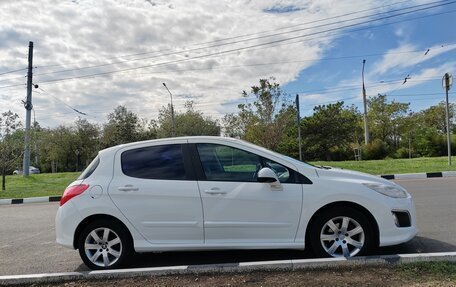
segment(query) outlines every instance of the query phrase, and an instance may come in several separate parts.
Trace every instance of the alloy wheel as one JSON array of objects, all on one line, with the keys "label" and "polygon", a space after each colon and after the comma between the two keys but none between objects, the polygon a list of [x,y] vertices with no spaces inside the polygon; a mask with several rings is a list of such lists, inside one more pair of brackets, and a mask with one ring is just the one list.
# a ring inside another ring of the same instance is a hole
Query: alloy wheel
[{"label": "alloy wheel", "polygon": [[109,228],[104,227],[100,227],[95,229],[88,234],[85,240],[84,245],[85,254],[90,261],[97,266],[102,267],[108,267],[116,263],[119,259],[122,253],[122,243],[120,238],[117,233]]},{"label": "alloy wheel", "polygon": [[324,224],[320,233],[320,241],[322,246],[327,253],[329,255],[333,257],[352,257],[359,253],[364,246],[365,238],[365,232],[361,225],[355,219],[345,216],[340,216],[331,219]]}]

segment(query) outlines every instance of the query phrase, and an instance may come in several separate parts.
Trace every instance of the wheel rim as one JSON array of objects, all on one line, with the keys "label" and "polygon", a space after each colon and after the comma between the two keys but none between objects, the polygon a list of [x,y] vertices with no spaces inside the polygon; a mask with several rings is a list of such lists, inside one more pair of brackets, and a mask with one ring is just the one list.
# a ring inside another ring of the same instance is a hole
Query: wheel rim
[{"label": "wheel rim", "polygon": [[331,219],[324,224],[320,234],[320,242],[325,251],[332,257],[350,257],[354,256],[360,252],[364,245],[365,239],[365,233],[361,225],[355,220],[349,217],[342,216],[340,217],[336,217]]},{"label": "wheel rim", "polygon": [[110,229],[105,227],[95,229],[86,236],[84,247],[86,256],[91,262],[97,266],[102,267],[108,267],[112,265],[118,261],[122,253],[122,243],[120,237],[114,231]]}]

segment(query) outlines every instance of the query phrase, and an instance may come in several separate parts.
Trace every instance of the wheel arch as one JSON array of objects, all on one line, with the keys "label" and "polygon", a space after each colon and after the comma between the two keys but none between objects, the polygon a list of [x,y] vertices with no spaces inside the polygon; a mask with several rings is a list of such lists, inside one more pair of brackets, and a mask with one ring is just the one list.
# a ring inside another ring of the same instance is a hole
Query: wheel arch
[{"label": "wheel arch", "polygon": [[354,209],[360,212],[365,215],[369,222],[373,225],[372,229],[374,233],[374,246],[379,247],[379,242],[380,234],[378,224],[371,212],[369,212],[366,208],[359,204],[349,201],[336,201],[338,202],[333,202],[325,205],[317,210],[312,216],[307,225],[305,233],[305,245],[310,247],[310,234],[309,232],[314,222],[318,215],[327,210],[337,207],[349,207]]},{"label": "wheel arch", "polygon": [[90,224],[99,220],[108,220],[116,223],[124,229],[129,237],[131,244],[133,244],[133,238],[131,233],[127,226],[120,220],[117,218],[111,215],[105,214],[94,214],[87,217],[81,221],[75,230],[73,241],[73,245],[74,249],[78,249],[78,240],[81,233],[86,226]]}]

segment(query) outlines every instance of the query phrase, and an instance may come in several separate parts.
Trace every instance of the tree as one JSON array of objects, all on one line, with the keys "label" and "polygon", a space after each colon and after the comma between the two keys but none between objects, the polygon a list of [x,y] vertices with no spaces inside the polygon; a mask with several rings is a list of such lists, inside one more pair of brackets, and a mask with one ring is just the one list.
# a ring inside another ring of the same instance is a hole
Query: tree
[{"label": "tree", "polygon": [[398,147],[401,137],[400,131],[404,123],[404,119],[409,111],[410,103],[401,103],[394,101],[388,102],[386,95],[379,95],[368,99],[368,108],[369,130],[370,130],[372,139],[378,139],[392,147]]},{"label": "tree", "polygon": [[[417,113],[417,117],[418,123],[420,127],[424,127],[435,128],[439,133],[444,134],[446,133],[446,105],[443,101],[438,104],[430,107]],[[454,122],[451,120],[454,118],[455,108],[455,104],[451,103],[449,104],[450,124],[450,130],[454,130]]]},{"label": "tree", "polygon": [[55,128],[44,130],[41,135],[40,144],[40,153],[41,167],[43,171],[49,171],[53,172],[62,171],[74,171],[76,168],[76,152],[78,145],[78,138],[73,127],[59,126]]},{"label": "tree", "polygon": [[88,165],[91,160],[95,157],[100,148],[100,130],[98,126],[89,122],[87,119],[78,118],[75,123],[76,146],[74,151],[75,155],[76,163],[76,170],[78,170],[83,166]]},{"label": "tree", "polygon": [[252,86],[249,94],[245,91],[241,92],[246,99],[249,95],[253,95],[255,99],[253,103],[242,104],[238,105],[238,113],[226,115],[224,119],[225,129],[227,135],[241,138],[272,150],[277,150],[288,126],[295,125],[294,120],[296,113],[295,109],[293,117],[293,107],[285,101],[286,96],[278,84],[274,82],[274,78],[268,79],[259,79],[259,86]]},{"label": "tree", "polygon": [[304,149],[307,156],[313,159],[319,159],[332,160],[335,153],[339,152],[346,153],[352,153],[350,144],[356,141],[358,136],[361,132],[359,123],[361,116],[359,112],[354,106],[346,107],[343,106],[344,102],[338,102],[333,104],[315,106],[313,115],[302,119],[301,126],[302,126],[303,144]]},{"label": "tree", "polygon": [[20,165],[20,161],[22,157],[23,153],[23,133],[20,132],[21,126],[18,115],[9,111],[1,114],[0,121],[0,169],[2,176],[2,191],[6,190],[6,173],[12,171],[14,167]]},{"label": "tree", "polygon": [[[195,103],[192,101],[186,101],[185,106],[186,111],[182,113],[175,111],[175,126],[176,136],[200,136],[204,135],[209,136],[220,136],[220,126],[217,120],[213,120],[212,118],[204,116],[202,112],[195,109]],[[166,107],[162,107],[159,112],[159,116],[156,124],[158,137],[162,138],[172,136],[172,125],[170,104]]]},{"label": "tree", "polygon": [[[435,105],[409,116],[410,127],[409,131],[410,135],[410,141],[411,149],[417,156],[442,156],[447,154],[446,133],[446,109],[444,101],[439,103],[440,104]],[[450,114],[450,129],[454,129],[454,123],[452,119],[454,116],[455,108],[455,104],[450,104],[449,108]]]},{"label": "tree", "polygon": [[134,113],[130,111],[124,106],[118,106],[113,112],[108,115],[108,123],[104,125],[103,131],[102,144],[104,148],[121,144],[135,141],[139,140],[140,136],[140,122],[138,116]]}]

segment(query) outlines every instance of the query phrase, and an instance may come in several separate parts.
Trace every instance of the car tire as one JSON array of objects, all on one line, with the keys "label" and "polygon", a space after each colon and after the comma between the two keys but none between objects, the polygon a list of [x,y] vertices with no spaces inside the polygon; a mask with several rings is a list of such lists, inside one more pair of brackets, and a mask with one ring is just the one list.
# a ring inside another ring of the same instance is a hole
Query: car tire
[{"label": "car tire", "polygon": [[128,231],[124,227],[117,223],[106,220],[101,220],[90,223],[83,229],[79,237],[78,244],[78,248],[80,256],[86,265],[91,269],[96,270],[115,269],[126,265],[134,252],[133,251],[133,246]]},{"label": "car tire", "polygon": [[325,210],[317,215],[310,226],[309,235],[313,253],[319,257],[351,257],[369,254],[374,246],[374,232],[368,218],[361,212],[356,209],[349,207],[336,207]]}]

